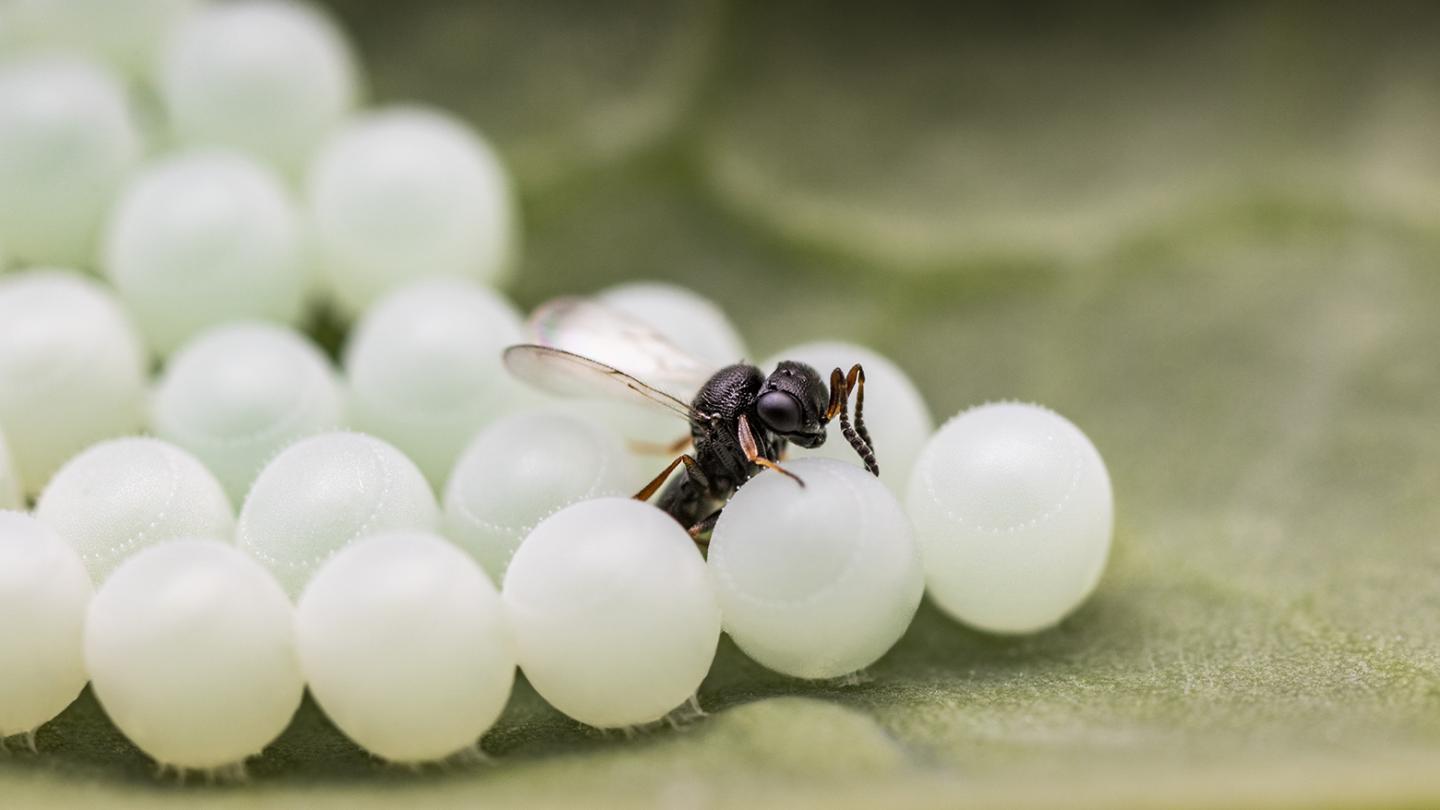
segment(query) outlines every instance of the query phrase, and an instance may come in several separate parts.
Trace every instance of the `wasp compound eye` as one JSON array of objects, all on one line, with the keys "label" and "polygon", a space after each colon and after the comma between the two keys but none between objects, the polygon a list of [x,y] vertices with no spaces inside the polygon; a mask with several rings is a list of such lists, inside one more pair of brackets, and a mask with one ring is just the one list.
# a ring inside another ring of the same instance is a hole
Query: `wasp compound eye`
[{"label": "wasp compound eye", "polygon": [[790,394],[779,391],[771,391],[760,396],[756,403],[759,416],[766,426],[778,433],[784,434],[796,432],[802,427],[802,411],[800,403]]}]

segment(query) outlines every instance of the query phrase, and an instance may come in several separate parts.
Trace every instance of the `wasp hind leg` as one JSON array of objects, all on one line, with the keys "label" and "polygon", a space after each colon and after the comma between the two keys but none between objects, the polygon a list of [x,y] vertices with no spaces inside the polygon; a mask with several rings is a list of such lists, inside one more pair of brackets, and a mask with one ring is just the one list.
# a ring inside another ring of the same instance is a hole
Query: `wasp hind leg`
[{"label": "wasp hind leg", "polygon": [[647,501],[656,493],[678,466],[683,463],[691,480],[703,488],[708,486],[708,479],[703,472],[694,458],[688,454],[682,454],[669,463],[660,473],[632,497],[636,500]]},{"label": "wasp hind leg", "polygon": [[632,440],[628,441],[629,448],[635,453],[645,455],[674,456],[681,453],[692,445],[693,437],[688,434],[668,444],[662,444],[638,440]]},{"label": "wasp hind leg", "polygon": [[723,510],[717,509],[708,516],[690,526],[687,530],[690,535],[697,545],[707,549],[715,526]]}]

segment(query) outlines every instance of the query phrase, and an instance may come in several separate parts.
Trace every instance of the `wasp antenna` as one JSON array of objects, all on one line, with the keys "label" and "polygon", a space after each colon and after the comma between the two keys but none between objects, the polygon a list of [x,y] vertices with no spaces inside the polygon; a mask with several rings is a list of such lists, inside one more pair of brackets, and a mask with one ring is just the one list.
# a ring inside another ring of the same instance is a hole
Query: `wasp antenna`
[{"label": "wasp antenna", "polygon": [[842,410],[840,417],[842,432],[847,441],[862,459],[867,470],[873,475],[879,476],[879,467],[873,450],[858,434],[851,424],[846,411]]},{"label": "wasp antenna", "polygon": [[[846,376],[837,367],[832,373],[832,409],[835,408],[836,391],[839,390],[838,412],[842,433],[847,441],[862,459],[867,470],[872,474],[878,476],[879,472],[878,462],[863,423],[863,368],[857,363]],[[853,385],[857,391],[856,426],[850,423],[848,408],[848,392]]]},{"label": "wasp antenna", "polygon": [[849,390],[853,389],[856,393],[856,401],[854,427],[862,440],[873,451],[874,444],[865,425],[863,415],[864,391],[865,375],[862,366],[857,363],[852,367],[846,380],[847,396]]},{"label": "wasp antenna", "polygon": [[827,423],[834,419],[841,410],[848,395],[848,389],[845,376],[841,369],[837,367],[831,371],[829,401],[822,420]]}]

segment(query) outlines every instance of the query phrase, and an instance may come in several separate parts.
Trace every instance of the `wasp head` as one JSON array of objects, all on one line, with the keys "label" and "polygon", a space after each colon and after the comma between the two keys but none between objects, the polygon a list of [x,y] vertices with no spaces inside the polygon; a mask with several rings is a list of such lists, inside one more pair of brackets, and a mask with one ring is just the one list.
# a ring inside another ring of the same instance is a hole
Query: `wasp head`
[{"label": "wasp head", "polygon": [[785,360],[780,362],[764,383],[756,401],[757,412],[760,420],[770,431],[801,447],[812,448],[823,444],[826,438],[825,417],[829,397],[826,382],[814,368],[801,362]]}]

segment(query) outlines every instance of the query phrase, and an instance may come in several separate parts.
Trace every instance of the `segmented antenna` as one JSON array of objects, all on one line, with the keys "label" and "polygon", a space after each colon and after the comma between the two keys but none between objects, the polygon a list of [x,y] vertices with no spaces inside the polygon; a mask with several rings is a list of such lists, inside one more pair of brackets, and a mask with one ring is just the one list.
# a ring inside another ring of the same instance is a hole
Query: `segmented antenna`
[{"label": "segmented antenna", "polygon": [[[839,386],[839,416],[842,433],[850,445],[864,461],[867,470],[874,475],[879,476],[878,462],[863,422],[863,369],[857,364],[852,369],[847,379],[837,367],[832,374],[832,387]],[[848,403],[849,393],[853,385],[857,393],[856,423],[852,426],[849,418]]]},{"label": "segmented antenna", "polygon": [[856,377],[858,384],[856,390],[856,405],[854,426],[863,442],[873,450],[873,442],[866,428],[863,417],[864,387],[865,377],[863,368],[857,363],[852,369],[851,374]]}]

